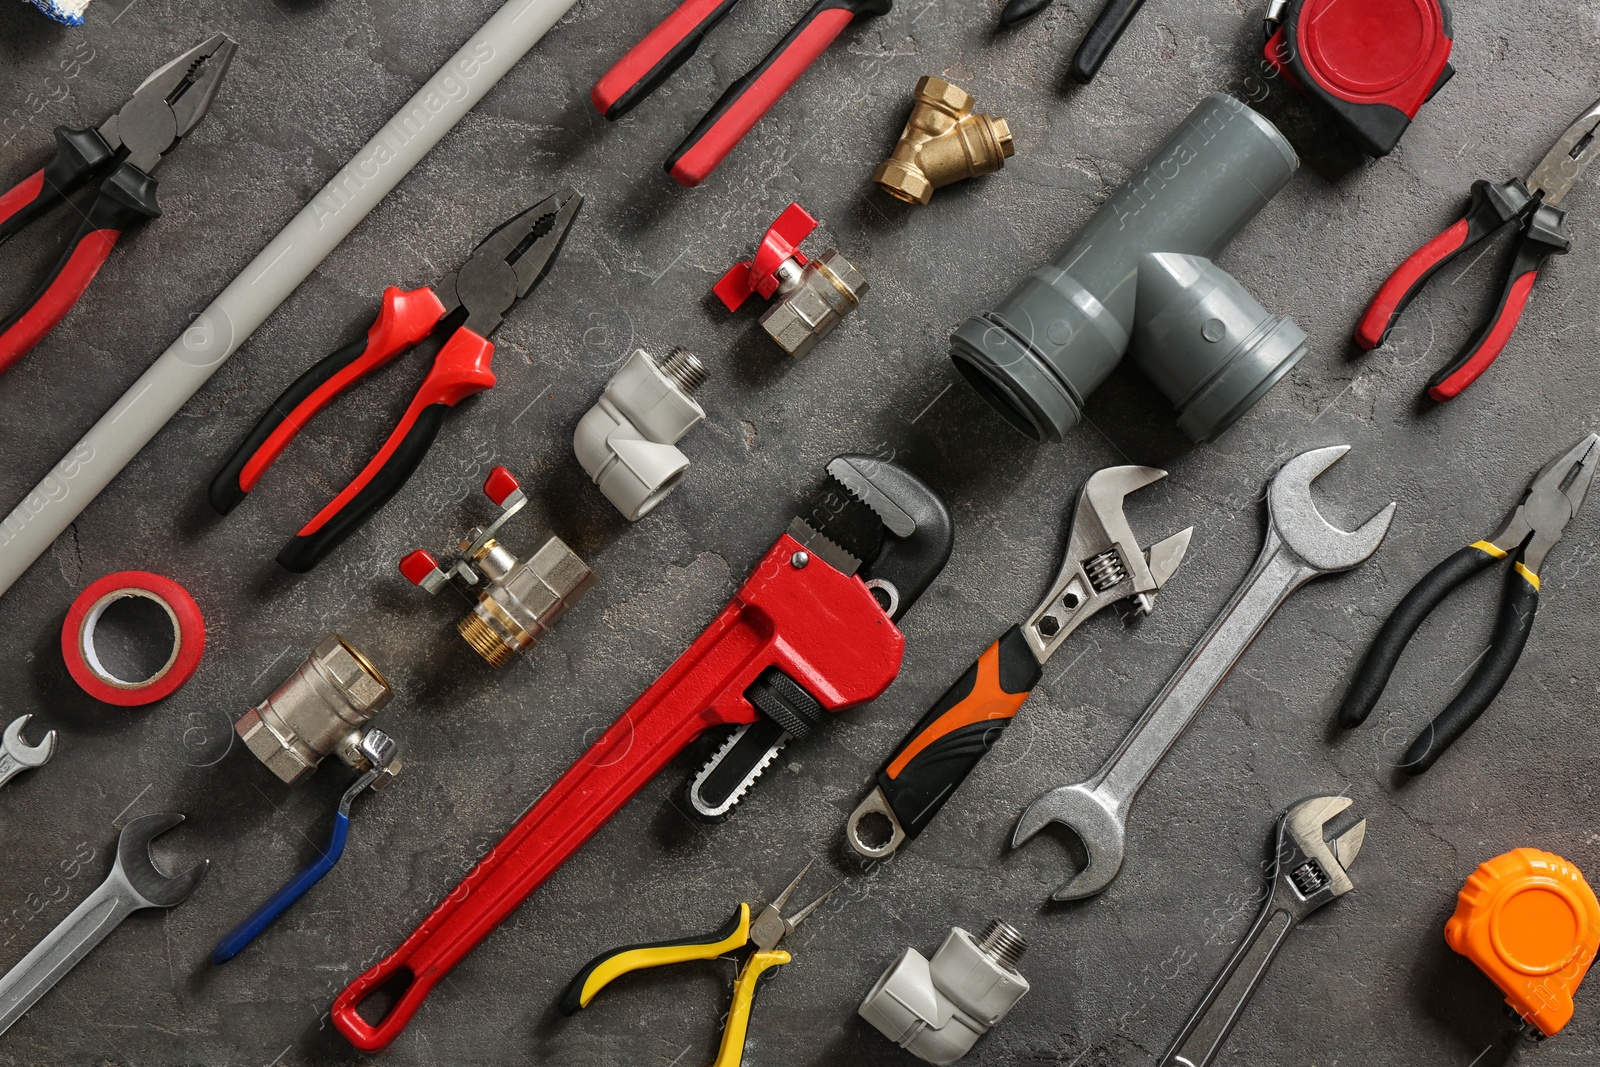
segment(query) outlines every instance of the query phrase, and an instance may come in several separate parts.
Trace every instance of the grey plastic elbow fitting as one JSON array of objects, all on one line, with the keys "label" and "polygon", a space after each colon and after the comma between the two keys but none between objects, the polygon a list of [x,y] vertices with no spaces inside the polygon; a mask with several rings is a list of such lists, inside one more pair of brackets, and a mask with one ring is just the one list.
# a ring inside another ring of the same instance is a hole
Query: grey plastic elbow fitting
[{"label": "grey plastic elbow fitting", "polygon": [[574,451],[581,465],[611,503],[630,521],[641,519],[672,493],[691,464],[675,444],[706,417],[703,408],[691,397],[709,373],[700,360],[688,350],[675,347],[659,365],[643,349],[636,350],[607,384],[600,399],[581,419],[574,434]]},{"label": "grey plastic elbow fitting", "polygon": [[857,1011],[888,1038],[928,1063],[947,1064],[966,1054],[980,1037],[998,1023],[1031,987],[1015,968],[1027,944],[1021,934],[1007,923],[992,919],[978,939],[959,927],[953,929],[930,961],[909,947],[879,979]]},{"label": "grey plastic elbow fitting", "polygon": [[1299,161],[1290,145],[1272,123],[1230,95],[1206,96],[1135,175],[1108,200],[1054,259],[1036,270],[993,310],[968,319],[951,336],[951,355],[962,375],[1016,428],[1036,440],[1058,442],[1076,426],[1087,398],[1130,350],[1137,365],[1173,401],[1181,429],[1196,443],[1211,439],[1231,425],[1292,368],[1305,351],[1305,334],[1288,318],[1270,315],[1235,279],[1210,262],[1293,176]]}]

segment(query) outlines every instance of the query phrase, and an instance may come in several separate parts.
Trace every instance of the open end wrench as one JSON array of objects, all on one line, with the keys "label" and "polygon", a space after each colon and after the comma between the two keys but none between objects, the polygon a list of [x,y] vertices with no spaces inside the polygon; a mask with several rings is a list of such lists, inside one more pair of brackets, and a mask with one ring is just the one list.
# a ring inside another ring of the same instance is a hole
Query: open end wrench
[{"label": "open end wrench", "polygon": [[1196,1010],[1161,1060],[1159,1067],[1208,1067],[1215,1060],[1275,956],[1295,928],[1308,915],[1355,888],[1346,871],[1361,850],[1368,822],[1361,820],[1329,842],[1325,837],[1328,822],[1351,806],[1350,797],[1323,796],[1300,802],[1278,819],[1274,860],[1269,872],[1270,889],[1263,910]]},{"label": "open end wrench", "polygon": [[1255,564],[1230,601],[1103,767],[1088,781],[1047,791],[1020,814],[1011,843],[1018,848],[1052,822],[1066,827],[1081,840],[1088,864],[1053,893],[1056,902],[1083,899],[1102,892],[1119,873],[1124,859],[1127,817],[1135,796],[1279,606],[1300,586],[1321,575],[1352,569],[1370,557],[1385,539],[1397,505],[1392,502],[1355,531],[1340,530],[1323,519],[1310,494],[1310,483],[1349,450],[1343,445],[1307,451],[1284,464],[1268,486],[1268,531]]},{"label": "open end wrench", "polygon": [[13,721],[7,728],[0,743],[0,787],[22,771],[42,766],[51,759],[55,751],[56,730],[48,731],[38,746],[30,746],[22,739],[22,733],[31,718],[31,714],[25,714]]},{"label": "open end wrench", "polygon": [[177,876],[167,876],[156,868],[150,854],[151,840],[182,822],[185,816],[175,813],[157,813],[135,819],[126,826],[119,837],[115,862],[106,880],[0,980],[0,1034],[4,1033],[68,972],[132,912],[148,908],[170,908],[183,902],[196,888],[209,867],[209,860],[204,860]]}]

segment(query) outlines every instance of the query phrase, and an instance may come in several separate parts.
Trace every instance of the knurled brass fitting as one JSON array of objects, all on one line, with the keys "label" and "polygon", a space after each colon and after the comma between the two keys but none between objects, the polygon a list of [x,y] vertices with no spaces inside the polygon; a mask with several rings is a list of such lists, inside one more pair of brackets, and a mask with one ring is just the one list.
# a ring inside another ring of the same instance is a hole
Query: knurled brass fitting
[{"label": "knurled brass fitting", "polygon": [[923,205],[929,204],[933,191],[953,182],[998,171],[1016,149],[1006,120],[972,112],[973,100],[966,91],[932,75],[921,77],[916,86],[913,107],[899,140],[889,158],[876,169],[872,179],[889,194],[905,202]]},{"label": "knurled brass fitting", "polygon": [[[392,700],[393,690],[366,657],[336,634],[325,638],[298,668],[263,701],[237,721],[234,728],[252,754],[285,783],[293,784],[313,772],[323,757],[331,753],[352,768],[364,772],[374,767],[371,745],[364,749],[365,724]],[[388,758],[372,788],[381,788],[400,771],[400,760]]]}]

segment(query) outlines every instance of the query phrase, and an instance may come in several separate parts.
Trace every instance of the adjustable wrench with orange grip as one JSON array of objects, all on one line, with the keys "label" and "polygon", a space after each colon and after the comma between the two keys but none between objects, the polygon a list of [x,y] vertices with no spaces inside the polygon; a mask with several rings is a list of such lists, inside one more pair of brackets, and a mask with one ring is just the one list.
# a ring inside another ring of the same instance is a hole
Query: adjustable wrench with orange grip
[{"label": "adjustable wrench with orange grip", "polygon": [[950,687],[898,745],[876,776],[876,787],[849,817],[845,834],[851,847],[864,858],[879,859],[892,855],[905,841],[918,837],[1003,732],[1041,679],[1045,663],[1080,625],[1111,604],[1131,597],[1145,614],[1153,609],[1153,598],[1179,568],[1194,529],[1189,527],[1144,550],[1123,514],[1124,497],[1166,476],[1166,472],[1149,467],[1125,466],[1099,470],[1088,479],[1078,496],[1065,561],[1051,590],[1024,624],[1012,626]]},{"label": "adjustable wrench with orange grip", "polygon": [[[568,769],[398,949],[347,987],[333,1003],[333,1024],[359,1049],[373,1053],[399,1036],[436,984],[696,737],[720,725],[737,728],[712,761],[746,760],[744,787],[770,762],[772,750],[831,713],[871,700],[891,684],[902,662],[904,639],[895,623],[942,570],[954,540],[948,513],[937,495],[901,468],[866,456],[835,458],[828,471],[847,493],[809,512],[827,532],[798,517],[759,562],[728,605],[681,657]],[[369,1022],[359,1008],[378,991],[394,1000],[381,1019]],[[875,517],[876,536],[849,537],[865,509]],[[767,751],[752,753],[740,742],[763,732],[775,739]]]}]

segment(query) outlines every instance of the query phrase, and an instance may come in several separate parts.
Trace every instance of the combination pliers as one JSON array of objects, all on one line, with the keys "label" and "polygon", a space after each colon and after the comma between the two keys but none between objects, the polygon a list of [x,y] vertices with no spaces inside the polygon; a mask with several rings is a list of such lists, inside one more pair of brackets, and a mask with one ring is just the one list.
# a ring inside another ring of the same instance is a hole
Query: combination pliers
[{"label": "combination pliers", "polygon": [[1402,758],[1400,770],[1417,775],[1430,768],[1446,748],[1464,733],[1497,696],[1513,672],[1531,632],[1541,587],[1538,570],[1585,499],[1600,461],[1600,435],[1592,433],[1542,468],[1529,490],[1499,531],[1452,554],[1430,571],[1404,597],[1380,629],[1349,690],[1338,717],[1343,728],[1359,726],[1377,704],[1405,648],[1429,614],[1457,587],[1502,559],[1514,560],[1491,643],[1469,681],[1438,717],[1421,732]]},{"label": "combination pliers", "polygon": [[123,232],[137,223],[160,216],[156,179],[150,175],[166,153],[197,125],[207,112],[238,45],[230,38],[218,32],[150,74],[121,109],[96,128],[54,130],[58,148],[51,162],[0,196],[0,245],[92,181],[100,179],[97,194],[69,242],[46,278],[27,300],[0,323],[0,373],[26,354],[64,318],[90,285]]},{"label": "combination pliers", "polygon": [[407,291],[392,285],[384,291],[381,310],[366,334],[308,369],[278,397],[211,482],[208,499],[219,513],[228,514],[244,499],[302,428],[336,396],[403,353],[414,350],[429,352],[432,364],[400,420],[367,465],[281,549],[276,560],[292,572],[307,572],[378,510],[403,486],[421,463],[442,426],[445,412],[467,397],[494,386],[492,334],[512,307],[542,279],[558,255],[583,198],[569,187],[514,216],[484,239],[461,268],[433,285]]}]

